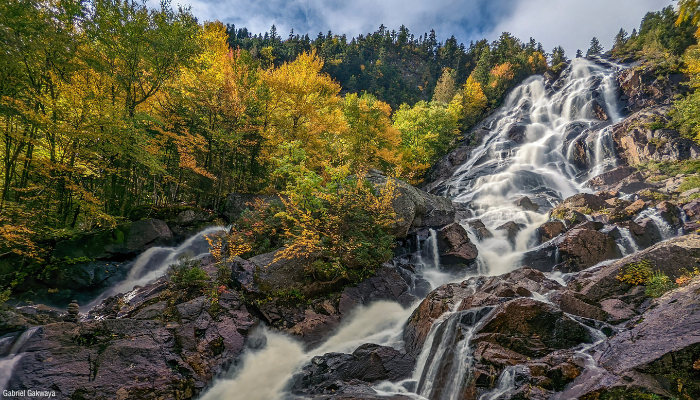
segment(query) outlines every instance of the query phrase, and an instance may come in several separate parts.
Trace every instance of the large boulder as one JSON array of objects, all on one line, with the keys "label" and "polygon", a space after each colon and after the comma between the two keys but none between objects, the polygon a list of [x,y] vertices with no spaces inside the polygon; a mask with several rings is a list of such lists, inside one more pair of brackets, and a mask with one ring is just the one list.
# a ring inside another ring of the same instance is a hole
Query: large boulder
[{"label": "large boulder", "polygon": [[541,225],[537,230],[538,243],[544,243],[558,236],[566,231],[566,226],[560,221],[549,221]]},{"label": "large boulder", "polygon": [[478,255],[477,247],[470,241],[467,231],[458,223],[453,223],[442,228],[437,231],[437,246],[441,265],[448,268],[453,267],[468,266],[474,263]]},{"label": "large boulder", "polygon": [[292,386],[292,393],[296,395],[331,394],[347,391],[352,391],[344,387],[383,381],[396,382],[410,377],[415,363],[415,358],[392,348],[373,344],[364,344],[355,350],[352,354],[332,353],[314,357],[293,379]]},{"label": "large boulder", "polygon": [[592,339],[590,332],[583,326],[552,305],[529,298],[519,298],[507,302],[496,308],[482,323],[472,340],[474,344],[485,341],[490,342],[528,357],[540,357],[559,349],[567,349],[575,346],[580,343],[591,343]]},{"label": "large boulder", "polygon": [[619,258],[621,254],[616,242],[610,237],[601,232],[589,229],[575,229],[566,233],[558,245],[558,248],[566,266],[560,269],[570,271],[579,271],[592,266],[602,261],[615,258]]},{"label": "large boulder", "polygon": [[571,209],[589,209],[595,211],[608,207],[608,204],[601,198],[595,195],[586,193],[580,193],[566,199],[560,203],[557,207],[565,207]]},{"label": "large boulder", "polygon": [[621,166],[606,172],[602,174],[596,176],[590,179],[586,182],[586,186],[597,189],[614,185],[636,172],[637,170],[636,168],[628,166]]},{"label": "large boulder", "polygon": [[70,240],[62,241],[57,243],[52,253],[52,259],[59,260],[90,259],[95,260],[114,260],[118,261],[127,259],[153,246],[169,243],[172,233],[165,222],[157,219],[146,219],[123,225],[113,229],[86,233]]},{"label": "large boulder", "polygon": [[467,222],[468,226],[473,229],[479,241],[482,241],[493,237],[493,235],[483,223],[480,219],[478,219],[471,221]]},{"label": "large boulder", "polygon": [[[525,253],[520,261],[521,265],[549,273],[555,267],[564,272],[576,272],[590,267],[602,261],[621,257],[621,253],[614,239],[604,233],[582,225],[582,227],[573,229]],[[591,227],[595,227],[592,222]]]},{"label": "large boulder", "polygon": [[378,187],[383,187],[390,182],[395,188],[395,195],[392,201],[392,206],[396,216],[396,220],[390,228],[390,233],[398,238],[404,238],[412,227],[438,227],[452,223],[455,219],[455,208],[451,201],[447,198],[430,194],[412,186],[405,182],[394,178],[388,178],[376,170],[371,170],[367,176],[368,180]]}]

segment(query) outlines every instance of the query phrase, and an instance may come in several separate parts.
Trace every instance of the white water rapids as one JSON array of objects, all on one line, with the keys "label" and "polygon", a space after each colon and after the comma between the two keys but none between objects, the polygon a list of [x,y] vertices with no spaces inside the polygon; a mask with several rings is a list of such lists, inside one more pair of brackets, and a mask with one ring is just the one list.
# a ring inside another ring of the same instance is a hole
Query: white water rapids
[{"label": "white water rapids", "polygon": [[[512,271],[524,252],[533,248],[536,228],[548,220],[547,210],[565,198],[588,190],[583,187],[584,181],[615,166],[616,161],[610,126],[620,120],[615,83],[618,66],[576,59],[551,88],[541,76],[532,77],[513,90],[500,110],[485,123],[488,131],[481,143],[451,177],[432,191],[450,197],[453,201],[468,204],[474,215],[484,223],[493,236],[480,242],[466,220],[462,222],[479,251],[477,274],[492,276]],[[359,310],[340,327],[334,335],[318,348],[305,353],[300,343],[287,336],[266,330],[267,345],[262,349],[248,352],[237,369],[228,377],[220,379],[202,396],[201,400],[273,400],[293,398],[286,392],[289,378],[314,356],[332,352],[351,352],[361,344],[372,343],[402,348],[401,332],[413,309],[402,309],[398,304],[381,302]],[[451,311],[442,315],[433,325],[411,379],[395,384],[386,382],[373,386],[378,395],[401,394],[415,399],[452,400],[460,399],[462,384],[470,367],[469,335],[479,325],[477,311],[456,311],[456,304]],[[434,286],[464,280],[467,275],[457,276],[441,272],[435,248],[435,235],[433,230],[417,254],[418,272]],[[499,379],[496,389],[482,398],[492,400],[503,396],[513,384],[514,369],[506,369]],[[434,387],[438,367],[444,357],[454,357],[448,378],[441,377],[442,387]],[[528,211],[514,206],[514,200],[526,195],[539,205],[539,211]],[[496,229],[511,220],[521,228],[511,242],[505,229]],[[517,125],[524,126],[524,140],[517,144],[509,135]],[[627,251],[637,251],[628,231],[622,233],[621,241]],[[609,120],[602,122],[596,118],[595,108],[604,110]],[[575,154],[585,157],[585,166],[574,160]]]}]

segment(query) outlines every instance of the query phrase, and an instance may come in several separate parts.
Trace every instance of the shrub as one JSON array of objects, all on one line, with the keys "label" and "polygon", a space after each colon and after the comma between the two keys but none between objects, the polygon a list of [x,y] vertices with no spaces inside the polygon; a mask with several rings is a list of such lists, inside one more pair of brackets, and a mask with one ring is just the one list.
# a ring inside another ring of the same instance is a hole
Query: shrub
[{"label": "shrub", "polygon": [[172,285],[174,285],[175,289],[187,290],[198,289],[203,289],[209,280],[208,274],[200,266],[201,260],[183,259],[180,262],[170,267],[167,274]]},{"label": "shrub", "polygon": [[652,265],[650,261],[646,260],[642,260],[635,263],[630,263],[624,266],[617,277],[619,281],[634,285],[644,285],[651,277],[653,273],[652,270]]},{"label": "shrub", "polygon": [[661,297],[663,294],[676,287],[669,277],[660,271],[655,271],[651,276],[645,283],[646,287],[645,294],[650,297],[654,298]]}]

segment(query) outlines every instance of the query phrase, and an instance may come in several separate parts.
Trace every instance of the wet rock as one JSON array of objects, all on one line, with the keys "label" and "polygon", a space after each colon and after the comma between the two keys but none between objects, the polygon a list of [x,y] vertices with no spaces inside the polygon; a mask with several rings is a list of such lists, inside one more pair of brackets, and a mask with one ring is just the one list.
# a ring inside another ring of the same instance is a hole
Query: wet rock
[{"label": "wet rock", "polygon": [[475,232],[478,240],[482,241],[493,237],[493,235],[486,227],[480,219],[476,219],[478,220],[469,221],[468,224]]},{"label": "wet rock", "polygon": [[587,181],[586,186],[593,188],[599,188],[614,185],[636,172],[637,170],[636,168],[628,166],[621,166],[609,171],[608,171],[593,178]]},{"label": "wet rock", "polygon": [[[646,248],[661,241],[662,237],[659,229],[655,222],[649,218],[645,218],[638,221],[634,224],[629,225],[635,239],[639,246],[643,248]],[[638,229],[634,226],[638,226]]]},{"label": "wet rock", "polygon": [[560,203],[560,206],[569,208],[574,209],[589,209],[595,211],[599,210],[608,206],[604,200],[597,196],[592,194],[584,193],[580,193],[566,199]]},{"label": "wet rock", "polygon": [[438,249],[441,265],[449,267],[459,267],[468,266],[474,263],[478,254],[477,246],[470,242],[467,231],[458,223],[453,223],[438,230],[437,235]]},{"label": "wet rock", "polygon": [[603,233],[593,230],[577,228],[567,233],[558,245],[559,250],[566,265],[560,268],[565,272],[578,271],[585,269],[605,260],[621,257],[619,249],[613,239]]},{"label": "wet rock", "polygon": [[573,291],[563,291],[554,295],[551,300],[563,311],[570,314],[596,320],[603,321],[607,320],[609,314],[601,308],[587,303],[577,298]]},{"label": "wet rock", "polygon": [[617,277],[625,266],[632,263],[638,263],[643,260],[651,264],[652,270],[662,272],[674,280],[680,276],[684,270],[693,269],[700,261],[700,235],[687,235],[659,243],[649,248],[602,266],[581,272],[575,279],[568,283],[568,287],[576,291],[578,297],[590,304],[596,304],[609,299],[619,299],[635,308],[645,301],[644,288],[640,286],[634,286],[621,281]]},{"label": "wet rock", "polygon": [[309,364],[303,367],[302,371],[293,378],[292,393],[298,395],[321,394],[331,394],[339,391],[343,392],[342,386],[349,385],[356,385],[360,382],[369,383],[388,380],[394,382],[408,378],[411,374],[416,360],[409,355],[389,347],[372,344],[363,344],[351,354],[331,353],[314,357]]},{"label": "wet rock", "polygon": [[594,100],[592,104],[592,109],[593,113],[597,119],[603,121],[607,121],[609,120],[609,116],[605,110],[598,102]]},{"label": "wet rock", "polygon": [[515,201],[515,205],[527,211],[531,211],[535,212],[539,210],[539,206],[535,203],[529,198],[529,197],[525,196],[520,198]]},{"label": "wet rock", "polygon": [[562,311],[551,305],[528,298],[518,298],[499,306],[485,319],[473,338],[473,343],[490,342],[528,357],[541,357],[558,349],[567,349],[575,346],[580,343],[590,343],[592,339],[588,330],[566,315]]},{"label": "wet rock", "polygon": [[680,213],[678,207],[674,204],[670,202],[666,201],[662,201],[656,205],[656,209],[661,217],[671,226],[678,226],[680,223]]},{"label": "wet rock", "polygon": [[565,225],[560,221],[549,221],[540,226],[537,231],[538,242],[543,243],[548,241],[567,231]]},{"label": "wet rock", "polygon": [[525,139],[525,135],[528,128],[524,125],[516,124],[511,126],[507,133],[508,137],[512,140],[517,143],[523,143]]},{"label": "wet rock", "polygon": [[448,311],[458,302],[473,293],[473,289],[467,288],[457,284],[448,284],[439,287],[429,294],[414,311],[409,320],[404,330],[403,336],[406,352],[416,358],[418,357],[421,351],[433,323],[443,314]]},{"label": "wet rock", "polygon": [[496,228],[496,230],[502,230],[506,231],[507,238],[510,243],[515,247],[515,242],[517,235],[520,231],[520,227],[513,221],[510,221]]},{"label": "wet rock", "polygon": [[640,212],[645,208],[646,208],[646,202],[640,199],[634,202],[630,205],[624,208],[624,212],[628,215],[631,216],[638,214]]}]

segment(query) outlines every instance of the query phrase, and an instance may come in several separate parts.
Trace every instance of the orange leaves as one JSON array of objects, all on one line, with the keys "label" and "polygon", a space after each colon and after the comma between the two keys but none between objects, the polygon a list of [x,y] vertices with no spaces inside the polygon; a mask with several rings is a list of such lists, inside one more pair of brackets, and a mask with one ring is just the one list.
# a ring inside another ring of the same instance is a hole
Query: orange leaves
[{"label": "orange leaves", "polygon": [[514,73],[513,66],[510,62],[505,62],[505,63],[494,66],[490,73],[492,77],[496,78],[491,81],[490,85],[495,88],[501,82],[505,81],[509,81],[513,79],[515,75]]}]

